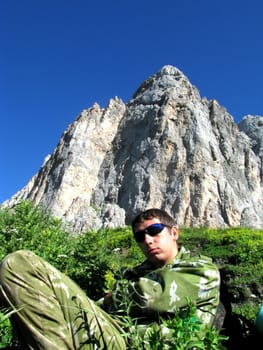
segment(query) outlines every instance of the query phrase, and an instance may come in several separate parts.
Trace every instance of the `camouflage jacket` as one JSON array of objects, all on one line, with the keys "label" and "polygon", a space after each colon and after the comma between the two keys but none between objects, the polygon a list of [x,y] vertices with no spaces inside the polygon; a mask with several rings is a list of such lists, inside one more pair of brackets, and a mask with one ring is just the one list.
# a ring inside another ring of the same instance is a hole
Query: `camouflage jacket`
[{"label": "camouflage jacket", "polygon": [[152,263],[146,260],[144,263],[132,269],[126,270],[123,277],[117,284],[113,294],[113,302],[107,311],[111,313],[120,314],[129,311],[130,316],[134,317],[138,317],[138,323],[144,324],[148,324],[157,320],[162,317],[172,316],[177,311],[187,307],[189,300],[195,303],[197,310],[197,315],[202,323],[209,326],[212,325],[219,301],[220,275],[217,266],[213,263],[211,258],[201,255],[191,256],[190,252],[182,246],[178,254],[172,262],[161,268],[156,269]]}]

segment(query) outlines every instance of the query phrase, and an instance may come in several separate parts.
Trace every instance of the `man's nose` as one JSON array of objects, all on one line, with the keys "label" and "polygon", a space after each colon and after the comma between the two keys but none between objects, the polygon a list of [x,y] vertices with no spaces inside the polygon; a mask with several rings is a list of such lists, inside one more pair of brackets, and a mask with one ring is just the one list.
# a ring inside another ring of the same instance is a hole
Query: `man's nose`
[{"label": "man's nose", "polygon": [[145,236],[144,240],[146,244],[147,243],[148,244],[152,242],[153,241],[153,237],[150,235],[146,233]]}]

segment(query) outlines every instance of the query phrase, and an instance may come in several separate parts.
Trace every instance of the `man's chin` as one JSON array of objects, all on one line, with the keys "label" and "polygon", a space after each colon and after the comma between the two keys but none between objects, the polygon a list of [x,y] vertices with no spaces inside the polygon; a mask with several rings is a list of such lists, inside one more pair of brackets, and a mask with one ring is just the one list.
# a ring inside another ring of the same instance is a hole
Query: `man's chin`
[{"label": "man's chin", "polygon": [[159,257],[156,255],[152,256],[154,255],[152,255],[148,257],[148,260],[152,262],[156,267],[161,267],[165,265],[164,261]]}]

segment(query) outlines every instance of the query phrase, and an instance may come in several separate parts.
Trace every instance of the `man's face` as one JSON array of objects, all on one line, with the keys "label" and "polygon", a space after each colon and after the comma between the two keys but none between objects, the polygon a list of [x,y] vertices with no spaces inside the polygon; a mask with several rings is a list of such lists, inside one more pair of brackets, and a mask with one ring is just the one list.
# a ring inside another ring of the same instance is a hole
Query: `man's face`
[{"label": "man's face", "polygon": [[[177,243],[178,235],[178,229],[174,226],[172,227],[164,227],[162,231],[157,234],[153,236],[146,232],[141,234],[141,240],[138,244],[144,254],[148,260],[152,262],[155,266],[159,267],[163,266],[173,259],[178,253],[178,247]],[[142,223],[136,225],[135,233],[149,228],[150,233],[150,226],[154,224],[160,224],[160,220],[157,218],[152,218],[154,219],[147,220]]]}]

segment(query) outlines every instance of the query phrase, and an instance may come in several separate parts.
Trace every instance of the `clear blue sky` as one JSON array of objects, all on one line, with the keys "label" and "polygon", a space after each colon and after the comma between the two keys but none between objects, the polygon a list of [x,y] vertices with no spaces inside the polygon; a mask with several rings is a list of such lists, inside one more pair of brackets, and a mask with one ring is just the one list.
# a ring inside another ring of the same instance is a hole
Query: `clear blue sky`
[{"label": "clear blue sky", "polygon": [[131,0],[106,0],[102,1],[76,0],[0,0],[0,104],[1,126],[0,148],[1,156],[0,189],[0,203],[9,198],[22,188],[39,169],[46,155],[52,153],[65,129],[73,122],[82,110],[90,107],[97,101],[101,107],[106,107],[109,99],[117,96],[127,103],[142,82],[168,64],[175,66],[181,70],[198,89],[202,97],[217,100],[220,105],[224,106],[237,122],[246,114],[263,115],[263,90],[262,86],[263,68],[263,0],[238,1],[224,0],[219,1],[203,0]]}]

